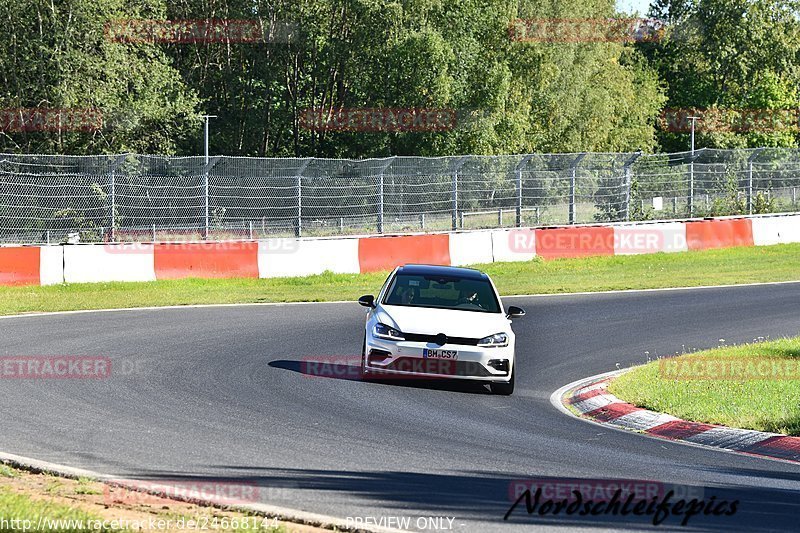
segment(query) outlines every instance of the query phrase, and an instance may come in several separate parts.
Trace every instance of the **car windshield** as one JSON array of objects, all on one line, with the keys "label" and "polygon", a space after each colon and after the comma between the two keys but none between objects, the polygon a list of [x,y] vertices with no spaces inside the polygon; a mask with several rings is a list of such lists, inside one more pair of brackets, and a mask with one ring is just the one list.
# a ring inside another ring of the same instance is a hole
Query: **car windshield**
[{"label": "car windshield", "polygon": [[393,280],[383,303],[389,305],[448,309],[481,312],[500,313],[500,306],[492,286],[488,280],[483,279],[461,278],[454,276],[444,276],[412,275],[399,273]]}]

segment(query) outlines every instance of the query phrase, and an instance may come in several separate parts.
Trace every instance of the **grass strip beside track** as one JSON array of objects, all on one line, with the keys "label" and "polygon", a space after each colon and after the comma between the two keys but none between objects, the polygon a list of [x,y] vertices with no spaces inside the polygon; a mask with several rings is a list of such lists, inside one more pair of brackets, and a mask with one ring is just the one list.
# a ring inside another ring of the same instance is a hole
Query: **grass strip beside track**
[{"label": "grass strip beside track", "polygon": [[[681,253],[565,259],[544,261],[540,259],[510,263],[494,263],[475,266],[491,275],[502,295],[568,293],[575,292],[733,284],[800,280],[800,243],[762,247],[749,247]],[[324,274],[304,277],[260,279],[189,279],[136,283],[111,283],[67,284],[51,286],[0,287],[0,315],[35,312],[200,304],[353,300],[363,294],[377,293],[386,276],[386,272],[370,274]]]},{"label": "grass strip beside track", "polygon": [[49,474],[32,472],[0,463],[0,531],[57,531],[62,533],[128,531],[209,531],[291,533],[320,533],[327,530],[299,524],[295,524],[236,511],[204,506],[160,497],[111,486],[86,478],[76,479],[64,478]]},{"label": "grass strip beside track", "polygon": [[[633,369],[610,382],[609,391],[620,399],[650,410],[667,413],[683,419],[699,422],[725,425],[730,427],[796,435],[800,434],[800,337],[795,337],[728,347],[722,347],[652,362]],[[728,378],[696,379],[709,376],[708,371]],[[719,372],[722,368],[742,370],[734,372]],[[767,361],[767,366],[754,366]],[[679,369],[681,374],[673,373]]]},{"label": "grass strip beside track", "polygon": [[[41,518],[43,528],[53,531],[59,531],[69,533],[87,530],[75,526],[80,523],[84,524],[91,520],[100,520],[99,516],[82,511],[70,506],[43,500],[36,500],[26,495],[14,493],[5,488],[0,488],[0,529],[7,531],[35,530],[38,526]],[[95,531],[117,531],[109,528],[99,528]]]}]

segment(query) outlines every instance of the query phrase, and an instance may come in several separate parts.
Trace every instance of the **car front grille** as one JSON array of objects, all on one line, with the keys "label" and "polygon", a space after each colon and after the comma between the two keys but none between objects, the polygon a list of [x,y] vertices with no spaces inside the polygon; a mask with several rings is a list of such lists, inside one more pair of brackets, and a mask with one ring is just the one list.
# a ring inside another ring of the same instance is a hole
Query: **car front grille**
[{"label": "car front grille", "polygon": [[[422,342],[439,343],[438,335],[410,333],[404,333],[404,336],[407,341]],[[463,337],[455,337],[447,336],[445,344],[451,344],[473,346],[477,346],[480,339]]]}]

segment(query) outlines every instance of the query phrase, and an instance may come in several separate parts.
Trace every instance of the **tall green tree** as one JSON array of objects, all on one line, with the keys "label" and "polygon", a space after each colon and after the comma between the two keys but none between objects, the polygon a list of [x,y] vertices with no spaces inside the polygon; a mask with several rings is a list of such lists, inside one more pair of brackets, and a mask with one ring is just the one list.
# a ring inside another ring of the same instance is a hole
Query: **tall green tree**
[{"label": "tall green tree", "polygon": [[[707,124],[697,123],[698,141],[701,146],[719,147],[774,146],[797,146],[798,139],[796,117],[793,125],[781,111],[797,109],[800,105],[797,88],[800,81],[800,3],[795,0],[656,0],[651,9],[651,15],[666,20],[670,26],[665,41],[640,46],[642,51],[667,83],[668,108],[709,110]],[[688,134],[667,132],[660,133],[661,148],[669,151],[687,149]],[[757,124],[757,110],[773,110],[772,116],[781,117],[774,128]],[[732,124],[732,131],[722,131]]]},{"label": "tall green tree", "polygon": [[[634,47],[620,42],[586,43],[537,43],[512,41],[508,32],[513,19],[531,17],[611,17],[614,13],[611,1],[581,2],[520,2],[508,0],[411,0],[390,2],[374,0],[317,0],[305,3],[228,0],[183,0],[170,6],[169,18],[238,18],[257,17],[267,26],[281,22],[293,24],[298,31],[290,43],[170,45],[169,49],[188,85],[200,91],[205,111],[218,115],[211,144],[229,154],[354,157],[413,154],[436,155],[463,153],[497,154],[543,150],[552,151],[653,149],[655,145],[655,120],[664,98],[656,74]],[[444,108],[458,111],[457,127],[445,132],[383,132],[315,131],[303,128],[299,117],[305,109],[378,108]]]},{"label": "tall green tree", "polygon": [[[201,112],[217,115],[212,128],[211,151],[231,155],[362,157],[413,154],[423,155],[519,153],[537,151],[624,150],[655,149],[655,120],[664,98],[658,76],[638,49],[622,42],[521,42],[510,37],[509,26],[517,18],[607,18],[615,15],[612,0],[388,0],[137,0],[129,4],[120,0],[23,0],[0,7],[0,17],[10,30],[0,35],[0,107],[97,107],[107,122],[102,130],[91,133],[3,133],[1,150],[82,153],[125,150],[193,154],[201,150],[197,115]],[[235,19],[257,21],[264,29],[279,28],[274,38],[258,42],[226,41],[196,43],[121,43],[108,39],[103,29],[115,19],[136,17],[177,20]],[[456,126],[444,131],[318,131],[304,127],[301,119],[306,109],[338,110],[344,108],[436,108],[456,111]]]},{"label": "tall green tree", "polygon": [[91,153],[129,151],[175,153],[197,129],[196,96],[186,86],[171,60],[159,46],[152,44],[131,44],[115,42],[106,35],[106,25],[118,19],[137,18],[164,18],[166,11],[162,0],[144,0],[133,2],[122,0],[20,0],[4,3],[0,11],[0,20],[5,28],[0,33],[0,109],[32,108],[94,108],[103,115],[102,128],[89,132],[58,131],[0,132],[0,151]]}]

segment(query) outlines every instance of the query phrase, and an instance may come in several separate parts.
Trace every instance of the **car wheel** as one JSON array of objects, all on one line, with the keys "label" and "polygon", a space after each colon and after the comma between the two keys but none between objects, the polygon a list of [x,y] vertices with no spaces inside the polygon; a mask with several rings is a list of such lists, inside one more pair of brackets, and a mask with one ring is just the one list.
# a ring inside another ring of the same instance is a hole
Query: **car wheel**
[{"label": "car wheel", "polygon": [[515,385],[515,368],[512,368],[511,376],[509,381],[505,383],[490,383],[490,389],[493,394],[504,395],[509,395],[513,394]]}]

